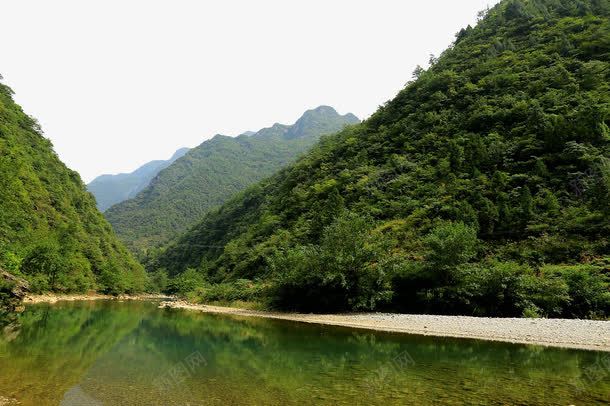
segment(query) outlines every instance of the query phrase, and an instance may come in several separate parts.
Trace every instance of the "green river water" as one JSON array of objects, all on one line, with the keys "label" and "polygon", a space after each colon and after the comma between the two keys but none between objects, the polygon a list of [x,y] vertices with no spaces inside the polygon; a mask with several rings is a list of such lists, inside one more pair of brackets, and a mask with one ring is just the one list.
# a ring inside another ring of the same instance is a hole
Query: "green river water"
[{"label": "green river water", "polygon": [[0,339],[0,404],[41,405],[289,405],[297,404],[358,405],[560,405],[610,404],[610,353],[559,349],[469,340],[403,335],[282,321],[157,309],[155,302],[91,301],[29,306],[19,319],[19,324],[5,330]]}]

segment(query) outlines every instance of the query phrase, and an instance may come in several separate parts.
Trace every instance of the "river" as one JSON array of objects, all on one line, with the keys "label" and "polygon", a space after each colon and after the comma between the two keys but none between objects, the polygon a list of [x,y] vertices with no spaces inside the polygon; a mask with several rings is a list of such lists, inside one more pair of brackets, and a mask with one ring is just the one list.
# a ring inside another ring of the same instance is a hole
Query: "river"
[{"label": "river", "polygon": [[6,330],[0,340],[0,404],[45,405],[287,405],[306,404],[345,405],[493,405],[524,404],[533,405],[610,404],[610,353],[564,349],[460,339],[394,334],[276,320],[199,313],[173,309],[158,309],[155,302],[88,301],[29,305],[19,319],[19,325]]}]

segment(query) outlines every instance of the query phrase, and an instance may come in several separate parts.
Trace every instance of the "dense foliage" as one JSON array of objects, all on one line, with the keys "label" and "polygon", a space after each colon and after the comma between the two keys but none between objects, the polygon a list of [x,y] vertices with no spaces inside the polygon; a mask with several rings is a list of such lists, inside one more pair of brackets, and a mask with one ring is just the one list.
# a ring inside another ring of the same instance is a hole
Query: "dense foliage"
[{"label": "dense foliage", "polygon": [[189,151],[186,155],[164,170],[141,192],[135,198],[116,205],[104,213],[121,239],[125,241],[132,250],[142,256],[149,255],[148,251],[191,227],[210,209],[223,203],[233,195],[276,171],[313,145],[321,135],[335,132],[347,125],[357,123],[358,119],[352,114],[341,116],[332,107],[322,106],[306,112],[293,126],[277,124],[253,134],[243,134],[237,137],[218,135]]},{"label": "dense foliage", "polygon": [[367,121],[325,138],[301,160],[245,191],[211,213],[148,265],[152,268],[164,268],[173,276],[193,267],[210,282],[220,283],[245,278],[272,283],[267,295],[277,306],[302,310],[373,309],[389,308],[415,312],[438,312],[504,316],[533,315],[576,317],[607,317],[610,312],[609,274],[610,258],[610,3],[604,0],[506,0],[484,14],[477,27],[460,30],[453,45],[438,58],[432,58],[429,70],[416,69],[413,81]]},{"label": "dense foliage", "polygon": [[37,122],[25,114],[13,100],[11,89],[0,83],[0,266],[15,275],[23,276],[30,281],[32,290],[83,291],[94,289],[113,293],[142,290],[146,279],[144,270],[117,239],[108,223],[96,208],[94,199],[86,190],[78,174],[70,170],[58,159],[49,140],[43,137]]},{"label": "dense foliage", "polygon": [[131,173],[123,173],[115,175],[102,175],[97,177],[87,185],[88,190],[93,194],[96,200],[98,209],[103,212],[113,205],[134,197],[142,190],[149,185],[152,179],[162,170],[184,155],[190,149],[186,148],[181,148],[175,152],[169,160],[157,160],[146,163]]}]

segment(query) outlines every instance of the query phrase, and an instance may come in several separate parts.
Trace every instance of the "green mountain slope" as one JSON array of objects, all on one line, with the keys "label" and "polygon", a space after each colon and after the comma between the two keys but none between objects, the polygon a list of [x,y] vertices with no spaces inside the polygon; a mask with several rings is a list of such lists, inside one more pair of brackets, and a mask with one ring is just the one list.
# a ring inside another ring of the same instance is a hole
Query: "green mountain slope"
[{"label": "green mountain slope", "polygon": [[11,89],[0,83],[0,267],[12,273],[23,275],[32,282],[32,290],[84,291],[94,289],[110,292],[134,291],[143,289],[145,278],[144,270],[117,239],[108,223],[96,208],[94,199],[86,190],[78,174],[70,170],[58,159],[49,140],[43,137],[39,125],[13,102]]},{"label": "green mountain slope", "polygon": [[349,124],[359,122],[351,113],[341,117],[332,107],[322,106],[307,112],[292,126],[277,124],[253,134],[246,133],[236,137],[218,135],[190,151],[183,157],[164,170],[141,192],[133,199],[121,203],[109,209],[105,214],[119,236],[138,253],[165,242],[194,224],[211,208],[222,204],[231,196],[274,172],[313,145],[321,135],[334,132]]},{"label": "green mountain slope", "polygon": [[602,317],[610,313],[608,283],[610,247],[610,9],[608,0],[509,0],[496,5],[475,28],[467,27],[456,36],[456,42],[426,71],[417,69],[410,84],[365,122],[324,139],[301,160],[226,202],[164,251],[150,268],[166,268],[172,276],[192,267],[213,283],[246,278],[263,280],[274,305],[301,310],[376,309],[498,315],[544,314],[550,316]]},{"label": "green mountain slope", "polygon": [[102,175],[97,177],[87,185],[87,189],[93,194],[96,199],[98,209],[103,212],[113,205],[134,197],[149,184],[152,179],[163,169],[188,152],[189,148],[181,148],[175,152],[169,160],[154,160],[143,165],[131,173],[124,173],[113,175]]}]

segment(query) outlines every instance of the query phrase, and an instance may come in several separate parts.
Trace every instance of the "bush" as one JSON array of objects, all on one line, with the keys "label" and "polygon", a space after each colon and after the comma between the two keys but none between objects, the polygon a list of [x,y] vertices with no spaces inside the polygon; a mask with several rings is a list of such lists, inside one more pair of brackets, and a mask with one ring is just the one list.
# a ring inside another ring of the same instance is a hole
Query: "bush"
[{"label": "bush", "polygon": [[546,317],[560,317],[570,302],[568,287],[565,281],[558,277],[546,275],[524,275],[521,280],[522,286],[521,294],[524,300],[520,303],[524,311],[534,312],[539,315]]},{"label": "bush", "polygon": [[610,314],[610,275],[603,273],[602,268],[590,265],[548,265],[541,268],[541,273],[561,278],[567,284],[568,294],[570,298],[570,305],[563,310],[562,317],[579,318],[603,318]]},{"label": "bush", "polygon": [[199,290],[198,295],[199,300],[203,302],[233,302],[237,301],[252,302],[259,301],[263,298],[264,286],[265,285],[245,279],[239,279],[235,281],[205,286]]},{"label": "bush", "polygon": [[49,276],[42,274],[36,274],[27,278],[29,283],[31,292],[35,294],[41,294],[52,290],[49,281]]},{"label": "bush", "polygon": [[32,282],[33,288],[36,292],[40,293],[44,291],[55,289],[67,268],[67,264],[64,258],[60,253],[57,245],[49,243],[42,243],[32,248],[24,259],[21,265],[21,272]]},{"label": "bush", "polygon": [[426,259],[426,266],[430,272],[436,273],[440,282],[446,283],[450,282],[458,266],[467,262],[476,256],[478,250],[479,242],[477,236],[476,229],[461,222],[444,222],[437,226],[424,238],[424,242],[427,248]]},{"label": "bush", "polygon": [[94,283],[93,284],[94,278],[90,264],[88,260],[80,254],[75,254],[65,259],[64,267],[62,272],[58,274],[55,284],[52,288],[55,290],[65,292],[85,292],[95,288]]},{"label": "bush", "polygon": [[12,274],[19,274],[21,267],[22,258],[10,251],[1,250],[0,253],[0,267]]},{"label": "bush", "polygon": [[[51,243],[42,243],[31,248],[19,267],[21,272],[31,283],[32,292],[41,293],[48,291],[69,292],[84,292],[95,288],[94,277],[90,262],[83,254],[73,251],[63,252],[57,244]],[[102,280],[107,282],[117,278],[116,270],[108,270],[108,276],[102,269]]]},{"label": "bush", "polygon": [[180,296],[185,297],[189,294],[195,292],[197,288],[201,287],[206,283],[205,279],[202,274],[195,269],[189,268],[184,272],[170,281],[167,289],[168,293],[173,294]]},{"label": "bush", "polygon": [[98,285],[98,289],[106,294],[119,295],[127,290],[127,282],[124,277],[120,272],[120,269],[111,263],[107,263],[102,266],[99,274],[97,279]]},{"label": "bush", "polygon": [[324,229],[320,245],[300,246],[286,250],[270,260],[275,277],[275,282],[271,293],[273,305],[291,310],[324,312],[354,310],[373,310],[390,299],[391,293],[389,276],[378,260],[383,257],[384,247],[370,232],[371,221],[367,218],[348,212],[341,215],[329,226]]},{"label": "bush", "polygon": [[146,291],[150,293],[163,293],[167,291],[169,284],[169,279],[167,271],[163,268],[159,269],[149,274],[148,282],[146,287]]},{"label": "bush", "polygon": [[531,268],[512,262],[501,262],[493,261],[488,263],[468,265],[461,269],[458,285],[456,289],[458,293],[458,301],[467,313],[479,316],[493,316],[497,317],[520,316],[523,311],[522,294],[522,277],[532,273]]},{"label": "bush", "polygon": [[393,308],[408,312],[423,313],[466,314],[480,316],[507,317],[561,317],[606,318],[610,312],[610,296],[608,275],[604,274],[601,267],[578,265],[545,265],[536,273],[529,266],[513,262],[492,261],[464,264],[455,268],[452,281],[446,285],[432,276],[426,263],[406,261],[399,266],[392,283],[394,294]]}]

